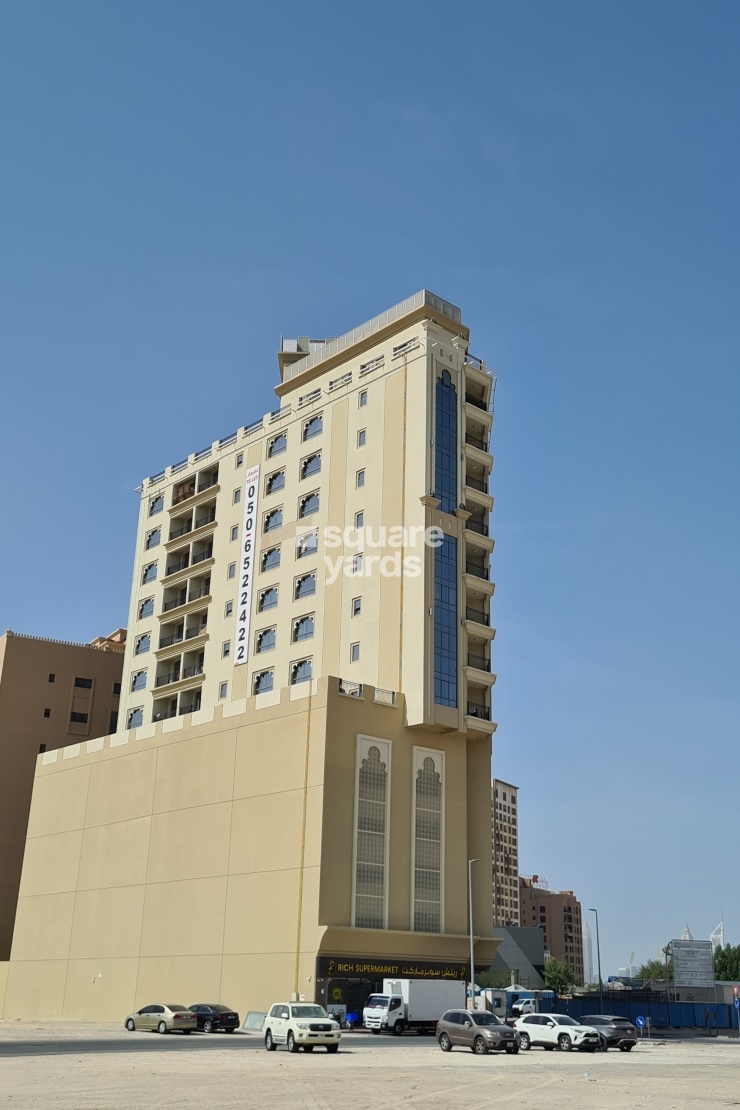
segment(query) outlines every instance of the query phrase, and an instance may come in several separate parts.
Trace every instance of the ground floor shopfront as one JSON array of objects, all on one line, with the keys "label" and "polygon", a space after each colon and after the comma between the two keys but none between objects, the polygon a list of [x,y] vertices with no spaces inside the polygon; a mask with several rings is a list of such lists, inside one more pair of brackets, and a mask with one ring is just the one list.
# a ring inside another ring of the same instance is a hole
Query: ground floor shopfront
[{"label": "ground floor shopfront", "polygon": [[41,755],[38,760],[12,950],[2,1008],[3,1017],[118,1019],[142,1005],[173,998],[185,1003],[219,1000],[245,1013],[296,995],[353,1009],[387,977],[466,978],[468,957],[467,860],[481,860],[473,869],[473,921],[476,967],[490,967],[497,942],[492,938],[490,807],[490,738],[406,727],[402,696],[381,703],[367,686],[362,698],[343,696],[336,678],[306,684],[305,696],[282,690],[272,704],[237,703]]}]

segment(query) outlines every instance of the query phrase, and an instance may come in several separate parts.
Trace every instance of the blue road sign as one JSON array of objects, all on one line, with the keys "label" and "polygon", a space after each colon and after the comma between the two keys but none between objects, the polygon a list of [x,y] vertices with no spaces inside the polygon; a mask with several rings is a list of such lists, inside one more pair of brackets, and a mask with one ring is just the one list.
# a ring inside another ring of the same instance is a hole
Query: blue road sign
[{"label": "blue road sign", "polygon": [[740,1010],[740,997],[735,997],[734,1001],[734,1005],[736,1010]]},{"label": "blue road sign", "polygon": [[635,1024],[638,1028],[642,1029],[645,1025],[645,1018],[641,1016],[637,1016],[635,1020]]}]

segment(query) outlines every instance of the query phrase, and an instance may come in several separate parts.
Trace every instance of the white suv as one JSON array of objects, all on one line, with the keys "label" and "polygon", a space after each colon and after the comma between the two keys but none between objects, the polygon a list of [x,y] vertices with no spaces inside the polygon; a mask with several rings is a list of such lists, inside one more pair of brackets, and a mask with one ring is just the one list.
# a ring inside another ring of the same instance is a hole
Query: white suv
[{"label": "white suv", "polygon": [[562,1051],[569,1051],[573,1048],[593,1052],[600,1046],[600,1038],[595,1028],[581,1025],[570,1016],[557,1014],[529,1014],[515,1021],[514,1025],[520,1034],[520,1048],[525,1051],[534,1046],[541,1046],[548,1050],[552,1050],[557,1047]]},{"label": "white suv", "polygon": [[279,1003],[273,1005],[264,1019],[263,1026],[265,1048],[269,1051],[274,1051],[279,1044],[285,1044],[290,1052],[297,1053],[301,1047],[307,1052],[312,1052],[316,1044],[326,1047],[328,1053],[337,1053],[341,1034],[339,1023],[333,1020],[321,1005],[310,1003]]}]

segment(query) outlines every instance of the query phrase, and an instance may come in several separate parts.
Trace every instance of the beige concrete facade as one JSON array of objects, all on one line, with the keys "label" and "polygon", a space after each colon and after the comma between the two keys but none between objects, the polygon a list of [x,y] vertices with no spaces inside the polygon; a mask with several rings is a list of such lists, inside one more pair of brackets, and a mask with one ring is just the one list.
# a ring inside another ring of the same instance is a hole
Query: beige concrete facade
[{"label": "beige concrete facade", "polygon": [[491,785],[492,801],[493,866],[493,905],[495,926],[520,926],[519,891],[518,810],[518,787],[494,778]]},{"label": "beige concrete facade", "polygon": [[[278,705],[256,709],[255,699],[39,755],[14,943],[5,992],[4,1016],[115,1019],[154,998],[228,997],[242,1009],[262,1009],[275,999],[296,993],[326,1001],[346,975],[343,965],[386,965],[465,977],[467,966],[466,860],[485,857],[488,837],[490,738],[407,728],[402,697],[390,706],[366,685],[360,697],[343,695],[335,678],[304,685],[300,699],[285,687]],[[388,748],[386,910],[382,929],[356,928],[352,919],[357,876],[358,744],[364,739]],[[420,748],[442,768],[442,928],[435,934],[414,931],[414,781]],[[490,966],[495,949],[490,922],[491,873],[476,867],[474,898],[477,966]]]},{"label": "beige concrete facade", "polygon": [[571,967],[575,975],[577,985],[584,984],[583,938],[581,906],[573,891],[551,891],[538,876],[520,876],[520,909],[522,926],[540,927],[543,931],[546,956],[557,958]]},{"label": "beige concrete facade", "polygon": [[[40,757],[5,1002],[6,1016],[119,1017],[132,1007],[162,997],[228,999],[243,1012],[293,993],[356,1009],[386,975],[467,978],[467,860],[491,861],[492,640],[489,518],[493,374],[471,353],[459,309],[424,290],[337,340],[282,342],[278,410],[143,482],[118,732]],[[477,967],[492,963],[492,871],[482,862],[473,870]]]},{"label": "beige concrete facade", "polygon": [[123,661],[122,653],[125,633],[120,629],[110,637],[101,637],[90,645],[75,644],[17,634],[9,631],[0,637],[0,961],[9,959],[37,754],[42,750],[52,750],[108,731],[116,726]]}]

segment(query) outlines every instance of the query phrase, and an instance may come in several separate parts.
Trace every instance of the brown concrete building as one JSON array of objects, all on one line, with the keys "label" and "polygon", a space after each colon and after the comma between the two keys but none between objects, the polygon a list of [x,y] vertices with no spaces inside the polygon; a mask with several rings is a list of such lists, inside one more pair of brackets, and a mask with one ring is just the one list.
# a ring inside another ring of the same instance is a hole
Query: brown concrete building
[{"label": "brown concrete building", "polygon": [[518,787],[494,778],[492,785],[493,881],[493,920],[495,926],[520,926],[519,893],[518,812]]},{"label": "brown concrete building", "polygon": [[109,637],[102,637],[86,646],[6,632],[0,639],[0,961],[9,959],[37,753],[54,750],[109,731],[116,727],[126,632],[119,629]]},{"label": "brown concrete building", "polygon": [[143,481],[118,732],[39,757],[14,944],[8,969],[4,1016],[117,1018],[157,998],[221,998],[245,1012],[294,994],[356,1011],[384,976],[466,978],[468,971],[467,861],[473,859],[474,964],[482,970],[493,962],[490,774],[493,688],[489,514],[493,375],[468,349],[468,332],[457,307],[424,290],[336,339],[282,341],[278,408]]},{"label": "brown concrete building", "polygon": [[539,876],[520,876],[520,905],[521,925],[525,927],[538,927],[543,930],[545,953],[569,965],[573,971],[578,985],[584,984],[583,938],[581,908],[580,903],[572,891],[551,891]]}]

